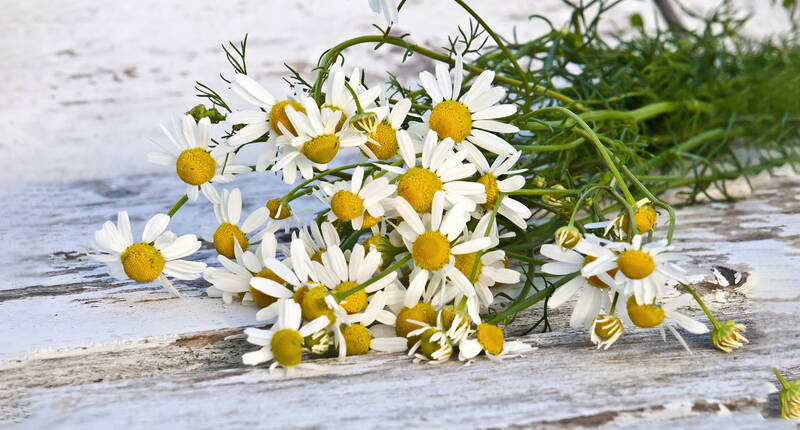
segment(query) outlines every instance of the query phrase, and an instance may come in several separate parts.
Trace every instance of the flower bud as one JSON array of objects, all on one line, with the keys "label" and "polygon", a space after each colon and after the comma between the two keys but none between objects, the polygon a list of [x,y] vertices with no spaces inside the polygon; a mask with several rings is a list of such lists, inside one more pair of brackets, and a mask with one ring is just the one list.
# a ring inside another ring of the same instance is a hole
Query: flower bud
[{"label": "flower bud", "polygon": [[598,350],[599,348],[607,349],[621,336],[624,331],[624,327],[621,320],[614,316],[603,314],[599,314],[594,320],[591,328],[590,339],[596,345]]},{"label": "flower bud", "polygon": [[350,122],[351,127],[356,130],[369,134],[374,134],[378,123],[378,119],[377,115],[373,112],[362,112],[355,115],[351,117]]},{"label": "flower bud", "polygon": [[780,410],[780,416],[784,419],[795,419],[800,418],[800,380],[786,381],[778,370],[774,371],[782,386],[782,388],[779,394]]},{"label": "flower bud", "polygon": [[225,120],[226,116],[213,107],[210,109],[206,108],[203,104],[199,104],[188,111],[186,114],[190,115],[196,120],[194,121],[199,121],[203,118],[208,118],[212,124],[216,124],[220,122]]},{"label": "flower bud", "polygon": [[266,205],[269,215],[273,219],[278,220],[282,220],[288,218],[291,214],[291,209],[289,205],[276,198],[268,201]]},{"label": "flower bud", "polygon": [[722,321],[719,326],[714,328],[710,335],[710,339],[713,345],[724,352],[729,353],[736,349],[741,348],[744,343],[749,343],[748,339],[744,337],[741,333],[747,330],[745,325],[739,324],[732,320]]},{"label": "flower bud", "polygon": [[572,249],[582,240],[583,236],[577,228],[573,226],[561,226],[555,233],[555,243],[563,248],[568,249]]}]

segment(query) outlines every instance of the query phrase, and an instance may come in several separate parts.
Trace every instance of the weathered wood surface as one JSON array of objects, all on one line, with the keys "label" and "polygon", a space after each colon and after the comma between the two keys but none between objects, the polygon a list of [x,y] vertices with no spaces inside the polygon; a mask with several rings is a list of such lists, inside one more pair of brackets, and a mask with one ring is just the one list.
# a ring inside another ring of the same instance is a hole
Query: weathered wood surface
[{"label": "weathered wood surface", "polygon": [[[787,424],[775,420],[776,396],[771,367],[781,367],[789,377],[800,377],[800,302],[795,273],[800,255],[800,203],[795,176],[762,180],[752,198],[732,204],[714,203],[680,209],[677,247],[693,257],[695,278],[711,281],[710,267],[720,265],[752,273],[748,282],[739,287],[721,287],[710,281],[698,284],[708,303],[724,317],[745,321],[752,344],[729,356],[710,348],[704,336],[687,336],[696,354],[687,355],[673,339],[664,344],[654,330],[631,330],[610,351],[595,351],[582,331],[565,330],[565,311],[553,315],[556,332],[522,337],[539,350],[501,364],[478,359],[467,367],[455,362],[440,366],[416,365],[404,356],[374,354],[339,362],[334,359],[315,360],[321,368],[288,378],[241,365],[240,354],[250,348],[239,335],[243,326],[254,324],[253,309],[204,297],[202,281],[177,284],[186,298],[172,298],[156,285],[145,287],[111,280],[97,263],[86,260],[82,252],[90,233],[117,208],[129,208],[135,229],[151,214],[169,207],[177,186],[169,176],[143,176],[61,185],[38,185],[2,194],[0,237],[16,251],[2,254],[0,302],[0,420],[20,428],[106,428],[117,425],[138,429],[164,425],[174,428],[260,427],[279,428],[394,428],[607,427],[626,428],[706,427],[761,428]],[[215,221],[203,203],[185,207],[171,226],[179,233],[195,231]],[[279,184],[250,177],[240,182],[245,194],[259,200],[284,192]],[[515,324],[518,329],[541,314],[536,308]],[[210,258],[208,249],[199,255]]]}]

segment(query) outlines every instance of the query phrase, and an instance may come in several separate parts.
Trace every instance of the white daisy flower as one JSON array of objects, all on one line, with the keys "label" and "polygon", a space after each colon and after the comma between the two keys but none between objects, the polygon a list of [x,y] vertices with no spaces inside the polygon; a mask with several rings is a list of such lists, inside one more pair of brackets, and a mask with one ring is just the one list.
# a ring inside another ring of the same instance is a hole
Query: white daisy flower
[{"label": "white daisy flower", "polygon": [[[654,230],[656,226],[658,218],[658,214],[651,201],[647,198],[643,198],[636,202],[634,210],[634,218],[637,229],[637,234],[644,234]],[[587,229],[595,229],[604,228],[604,235],[608,237],[611,232],[616,238],[625,239],[630,233],[627,210],[622,213],[612,220],[589,223],[583,226]]]},{"label": "white daisy flower", "polygon": [[210,122],[209,118],[202,118],[197,124],[191,115],[185,115],[179,123],[174,122],[172,133],[162,125],[162,129],[175,147],[167,152],[152,152],[148,154],[148,160],[153,163],[167,166],[174,165],[178,176],[187,185],[186,194],[190,200],[196,201],[201,190],[208,200],[215,204],[221,200],[212,183],[224,183],[232,181],[235,174],[250,172],[250,167],[232,164],[229,154],[233,148],[225,145],[220,145],[210,150]]},{"label": "white daisy flower", "polygon": [[485,71],[476,78],[469,89],[462,95],[463,64],[461,56],[457,55],[452,78],[451,73],[444,64],[437,64],[435,78],[430,72],[424,71],[419,76],[421,85],[433,102],[433,109],[423,115],[423,123],[419,130],[434,130],[441,141],[450,137],[460,148],[466,148],[472,153],[478,152],[476,146],[497,155],[510,155],[516,151],[506,140],[492,133],[515,133],[519,131],[518,127],[495,120],[511,116],[517,112],[517,107],[512,104],[496,104],[505,98],[505,88],[490,86],[495,76],[494,71]]},{"label": "white daisy flower", "polygon": [[341,147],[352,147],[361,145],[367,140],[365,135],[348,130],[340,131],[341,127],[337,125],[342,117],[342,112],[328,109],[320,110],[312,98],[306,96],[302,103],[306,113],[299,112],[290,105],[285,106],[285,111],[296,133],[292,133],[284,128],[284,134],[278,138],[277,145],[282,151],[278,162],[273,165],[272,171],[283,171],[283,181],[289,185],[295,182],[298,168],[304,179],[312,179],[314,169],[321,170],[327,169],[327,165],[337,154]]},{"label": "white daisy flower", "polygon": [[383,337],[375,336],[373,330],[367,328],[365,324],[357,323],[353,323],[348,325],[342,325],[338,333],[336,345],[340,358],[347,356],[363,355],[370,351],[387,352],[404,352],[407,348],[405,338],[390,335]]},{"label": "white daisy flower", "polygon": [[664,328],[666,326],[684,348],[691,353],[691,351],[686,342],[676,329],[675,324],[694,334],[704,334],[709,332],[709,329],[702,323],[678,311],[678,308],[690,305],[694,300],[688,293],[674,298],[667,302],[662,306],[651,304],[639,305],[634,296],[630,296],[626,301],[627,316],[634,325],[644,328],[648,328],[659,326],[662,338],[666,341],[666,334]]},{"label": "white daisy flower", "polygon": [[[431,213],[420,216],[404,198],[395,198],[395,206],[403,221],[396,227],[412,258],[414,268],[409,276],[410,282],[403,302],[406,307],[414,306],[423,295],[432,296],[442,285],[445,277],[449,278],[464,296],[471,297],[476,294],[474,286],[461,271],[455,267],[455,256],[472,253],[486,249],[491,246],[492,241],[491,237],[479,237],[461,242],[458,240],[464,232],[469,217],[464,203],[459,203],[445,213],[444,206],[444,192],[438,191],[433,198]],[[426,286],[433,289],[434,293],[426,292]]]},{"label": "white daisy flower", "polygon": [[392,158],[397,155],[399,148],[397,138],[397,133],[401,128],[411,108],[411,101],[407,99],[402,99],[390,108],[389,106],[381,106],[368,110],[376,114],[373,127],[368,130],[368,136],[367,140],[361,147],[362,150],[369,158],[384,161]]},{"label": "white daisy flower", "polygon": [[256,171],[263,171],[277,159],[277,138],[287,133],[294,135],[296,132],[285,111],[286,106],[292,106],[296,111],[305,113],[305,108],[296,100],[297,96],[278,101],[271,93],[257,82],[245,74],[236,74],[231,84],[231,89],[245,101],[255,106],[258,109],[237,110],[227,115],[226,121],[234,125],[245,125],[226,141],[230,146],[237,147],[252,142],[267,134],[269,135],[263,150],[256,163]]},{"label": "white daisy flower", "polygon": [[667,280],[674,280],[686,283],[682,269],[675,265],[672,261],[683,259],[682,255],[669,252],[671,248],[664,239],[642,245],[643,235],[638,235],[632,238],[632,243],[622,242],[614,242],[605,246],[614,253],[598,250],[594,253],[587,254],[597,258],[582,268],[582,274],[586,277],[597,276],[604,282],[609,283],[605,276],[616,269],[613,280],[615,288],[625,296],[634,295],[638,303],[643,304],[652,303],[656,296],[661,295],[661,291]]},{"label": "white daisy flower", "polygon": [[415,362],[428,362],[432,364],[438,364],[446,362],[451,356],[453,351],[453,347],[445,332],[439,328],[431,327],[424,323],[419,323],[421,327],[408,333],[407,337],[411,338],[416,337],[419,339],[410,349],[407,355],[415,357]]},{"label": "white daisy flower", "polygon": [[278,302],[278,321],[268,330],[249,328],[245,329],[245,334],[249,343],[262,347],[258,350],[246,353],[242,357],[243,363],[247,365],[257,365],[266,361],[274,360],[270,367],[270,373],[279,365],[285,367],[287,371],[301,364],[304,339],[329,325],[327,317],[322,316],[301,326],[301,310],[299,305],[290,299],[283,299]]},{"label": "white daisy flower", "polygon": [[603,313],[599,313],[593,320],[590,330],[590,339],[597,347],[597,349],[607,349],[616,342],[616,340],[624,333],[624,326],[621,320],[615,316]]},{"label": "white daisy flower", "polygon": [[248,237],[249,234],[255,231],[266,222],[268,215],[268,209],[263,206],[253,211],[240,226],[239,224],[242,210],[242,198],[241,191],[237,188],[232,191],[224,190],[220,203],[214,205],[214,212],[219,224],[213,234],[206,233],[207,240],[213,243],[216,250],[219,254],[231,259],[236,257],[236,248],[239,247],[242,251],[246,251],[258,241],[255,236]]},{"label": "white daisy flower", "polygon": [[[521,157],[522,152],[518,151],[509,156],[498,156],[490,166],[484,155],[478,150],[471,159],[476,166],[481,177],[476,181],[484,186],[486,195],[486,202],[481,205],[485,211],[493,211],[500,193],[507,194],[523,188],[525,184],[525,176],[517,175],[526,169],[512,170]],[[504,217],[523,230],[527,228],[527,219],[531,217],[532,213],[529,208],[506,194],[500,202],[497,214]]]},{"label": "white daisy flower", "polygon": [[476,171],[475,166],[465,161],[466,151],[453,152],[453,140],[447,139],[439,142],[434,132],[428,132],[423,143],[421,156],[418,160],[411,138],[405,131],[399,131],[398,142],[405,167],[386,165],[377,165],[395,175],[400,175],[397,184],[397,194],[404,199],[418,212],[430,212],[434,194],[439,191],[443,192],[450,207],[461,201],[469,202],[468,211],[473,211],[477,203],[484,203],[486,199],[485,189],[480,183],[464,180],[474,175]]},{"label": "white daisy flower", "polygon": [[204,276],[217,291],[212,290],[210,297],[218,292],[226,303],[231,303],[234,296],[240,296],[243,301],[253,301],[262,309],[274,303],[280,298],[287,298],[292,296],[292,291],[285,285],[286,281],[266,266],[266,262],[275,259],[277,251],[277,241],[275,237],[274,229],[269,232],[265,232],[260,245],[255,252],[249,251],[242,252],[240,248],[236,247],[236,260],[232,260],[222,255],[218,255],[218,259],[224,268],[210,268],[206,269]]},{"label": "white daisy flower", "polygon": [[387,25],[391,25],[398,22],[398,10],[396,0],[368,0],[370,7],[374,13],[381,14],[383,15],[386,21]]},{"label": "white daisy flower", "polygon": [[[336,131],[341,130],[345,126],[348,119],[357,113],[357,105],[350,91],[345,85],[346,76],[340,66],[336,65],[331,68],[329,77],[326,81],[325,98],[324,104],[321,107],[321,111],[326,109],[336,112],[341,112],[342,114],[336,127]],[[354,68],[350,78],[346,81],[357,95],[359,103],[363,110],[368,110],[383,91],[380,85],[367,89],[361,84],[362,78],[360,69]]]},{"label": "white daisy flower", "polygon": [[[361,246],[355,246],[348,256],[337,246],[330,246],[322,256],[322,263],[311,261],[312,269],[319,281],[333,291],[342,292],[352,289],[374,277],[377,273],[382,259],[381,254],[374,248],[365,254],[365,248]],[[390,325],[394,324],[394,315],[383,309],[386,305],[386,298],[384,294],[374,295],[397,279],[397,272],[392,272],[375,282],[343,299],[339,304],[346,312],[348,322],[365,322],[370,323],[376,320],[384,324]],[[370,309],[370,305],[376,299],[376,304]]]},{"label": "white daisy flower", "polygon": [[488,358],[494,361],[500,361],[504,358],[509,358],[515,356],[519,356],[524,353],[535,349],[520,341],[506,341],[503,330],[494,325],[486,323],[482,323],[477,326],[474,338],[468,338],[462,341],[458,344],[459,350],[459,360],[464,361],[469,360],[477,356],[480,352],[485,351]]},{"label": "white daisy flower", "polygon": [[341,181],[334,183],[321,182],[318,187],[325,194],[316,193],[317,197],[331,209],[327,214],[328,221],[340,220],[351,223],[353,229],[358,230],[371,227],[378,223],[385,212],[384,201],[396,191],[396,185],[390,184],[388,179],[384,176],[377,178],[372,177],[364,178],[364,170],[362,166],[358,166],[354,170],[350,181]]},{"label": "white daisy flower", "polygon": [[[478,252],[455,255],[454,265],[466,278],[472,282],[476,294],[471,296],[465,296],[451,276],[446,277],[443,288],[438,293],[431,297],[424,297],[425,301],[429,301],[435,306],[441,306],[450,302],[460,303],[462,299],[466,299],[466,308],[471,318],[476,324],[480,323],[479,311],[481,307],[489,307],[493,302],[493,294],[489,288],[497,284],[513,284],[519,282],[521,276],[519,272],[505,266],[505,252],[501,250],[492,250],[483,253],[477,261]],[[492,214],[487,213],[480,219],[473,232],[466,231],[459,240],[457,244],[462,242],[481,238],[485,236],[490,238],[489,248],[495,247],[499,243],[496,224],[492,223],[492,229],[486,234]],[[473,268],[475,271],[473,279]]]},{"label": "white daisy flower", "polygon": [[202,245],[195,235],[189,234],[178,237],[173,233],[166,230],[171,218],[165,214],[157,214],[146,223],[140,242],[134,243],[130,222],[127,212],[118,212],[116,225],[110,221],[106,221],[101,229],[95,232],[92,248],[100,254],[89,254],[92,259],[107,263],[111,275],[117,279],[129,279],[142,283],[148,283],[157,279],[166,290],[178,297],[182,296],[167,278],[167,276],[183,280],[193,280],[199,278],[206,267],[206,263],[181,260],[197,251]]},{"label": "white daisy flower", "polygon": [[[328,222],[323,222],[319,224],[313,222],[305,226],[300,227],[299,232],[299,237],[303,246],[311,260],[322,263],[322,255],[328,247],[339,246],[340,240],[338,233],[332,223]],[[295,251],[293,242],[292,254],[299,253],[299,251]]]},{"label": "white daisy flower", "polygon": [[[557,288],[548,300],[548,308],[552,309],[557,308],[576,295],[581,295],[573,310],[569,325],[574,328],[587,328],[591,326],[596,316],[603,310],[608,310],[611,304],[612,292],[611,287],[615,285],[613,278],[616,273],[615,268],[597,275],[589,276],[579,275]],[[558,245],[552,244],[543,244],[540,250],[542,255],[555,261],[545,263],[542,267],[542,272],[554,275],[565,275],[578,272],[601,256],[608,258],[614,258],[614,252],[602,246],[600,240],[591,235],[580,241],[573,249],[565,249]]]}]

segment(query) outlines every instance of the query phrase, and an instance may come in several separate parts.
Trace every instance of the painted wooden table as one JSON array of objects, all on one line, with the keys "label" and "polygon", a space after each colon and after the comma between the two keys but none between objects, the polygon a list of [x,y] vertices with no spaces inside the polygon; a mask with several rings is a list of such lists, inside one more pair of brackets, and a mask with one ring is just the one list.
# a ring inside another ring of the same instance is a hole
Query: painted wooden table
[{"label": "painted wooden table", "polygon": [[[712,203],[679,209],[678,249],[694,258],[692,269],[699,291],[720,317],[745,322],[751,344],[729,356],[710,347],[705,336],[686,336],[695,354],[689,355],[672,339],[663,342],[655,330],[630,330],[608,351],[595,351],[584,332],[567,329],[565,311],[552,315],[555,332],[520,337],[538,350],[500,364],[480,358],[467,366],[454,361],[440,366],[414,364],[404,355],[372,354],[339,362],[332,358],[313,360],[321,369],[286,377],[241,365],[240,355],[251,348],[241,336],[242,327],[255,324],[253,308],[205,297],[203,281],[177,284],[184,298],[172,298],[156,284],[145,286],[111,280],[102,266],[84,256],[89,235],[118,208],[129,208],[135,230],[152,214],[169,208],[178,187],[170,176],[138,176],[58,185],[33,185],[0,194],[0,241],[6,249],[0,260],[0,422],[15,428],[241,428],[574,428],[604,426],[616,428],[769,428],[792,425],[777,419],[777,394],[771,368],[780,367],[789,378],[800,377],[800,300],[796,272],[800,265],[800,195],[796,176],[761,178],[752,197],[735,203]],[[197,202],[180,211],[170,227],[179,234],[198,230],[215,222],[206,205]],[[240,184],[252,202],[282,193],[282,184],[247,177]],[[719,286],[711,267],[722,266],[750,274],[741,286]],[[533,308],[514,324],[518,330],[541,315],[541,308]],[[198,256],[211,261],[208,243]]]}]

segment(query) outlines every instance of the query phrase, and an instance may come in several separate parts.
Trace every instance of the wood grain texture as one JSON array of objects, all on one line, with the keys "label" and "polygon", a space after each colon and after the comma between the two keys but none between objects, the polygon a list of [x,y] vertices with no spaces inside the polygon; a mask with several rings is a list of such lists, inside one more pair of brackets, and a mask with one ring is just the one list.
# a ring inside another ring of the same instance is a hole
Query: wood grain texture
[{"label": "wood grain texture", "polygon": [[[97,263],[84,259],[84,240],[119,205],[130,209],[135,231],[150,214],[169,207],[177,185],[165,176],[142,176],[72,184],[31,186],[16,192],[5,191],[0,218],[13,221],[0,229],[0,240],[29,250],[22,256],[3,256],[0,313],[5,316],[0,331],[0,420],[20,428],[107,428],[113,424],[130,428],[208,428],[253,426],[271,428],[580,428],[587,427],[632,428],[703,427],[755,428],[779,426],[771,368],[779,367],[790,377],[800,377],[799,336],[800,295],[794,287],[800,237],[799,208],[795,176],[754,178],[760,188],[747,200],[731,204],[713,203],[680,209],[676,246],[693,258],[692,275],[711,308],[747,324],[751,345],[729,356],[711,348],[705,336],[686,336],[696,354],[689,355],[672,339],[662,342],[656,330],[630,330],[610,351],[595,351],[582,331],[564,330],[569,309],[552,314],[555,332],[521,337],[539,349],[498,365],[482,358],[467,366],[454,362],[438,366],[413,364],[406,356],[373,354],[340,362],[332,358],[312,360],[320,369],[286,377],[269,374],[265,368],[244,368],[239,356],[250,348],[240,336],[242,327],[255,324],[252,308],[206,298],[202,281],[177,284],[186,297],[171,298],[156,285],[143,287],[111,280]],[[214,223],[203,203],[186,207],[170,226],[181,234]],[[250,176],[238,183],[251,203],[285,192],[277,182]],[[749,281],[740,287],[720,287],[709,272],[715,264],[751,273]],[[518,318],[510,332],[519,332],[542,314],[538,307]],[[198,256],[208,260],[212,255],[207,246]]]}]

